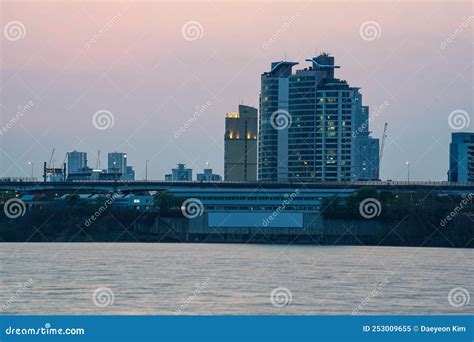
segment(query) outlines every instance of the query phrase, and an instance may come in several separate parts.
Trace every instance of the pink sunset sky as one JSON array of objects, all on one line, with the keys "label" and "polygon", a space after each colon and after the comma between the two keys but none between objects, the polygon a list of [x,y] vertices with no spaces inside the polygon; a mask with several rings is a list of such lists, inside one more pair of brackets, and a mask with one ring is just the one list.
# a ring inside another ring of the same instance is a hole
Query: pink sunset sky
[{"label": "pink sunset sky", "polygon": [[[463,131],[474,131],[473,98],[473,8],[471,2],[290,2],[180,3],[168,2],[5,2],[0,5],[2,22],[0,102],[2,132],[0,136],[0,176],[30,176],[31,170],[28,161],[33,161],[35,176],[40,177],[42,161],[48,161],[54,147],[56,164],[61,164],[67,151],[76,150],[88,152],[89,166],[95,167],[97,150],[101,150],[103,168],[106,164],[106,152],[126,151],[139,179],[144,179],[145,160],[149,160],[149,178],[161,179],[180,161],[200,173],[207,163],[218,173],[223,174],[223,149],[224,119],[226,112],[235,111],[240,103],[258,107],[260,74],[270,68],[271,62],[286,59],[300,62],[299,68],[309,66],[304,60],[323,51],[332,53],[341,69],[336,70],[336,76],[361,89],[364,102],[373,111],[382,104],[388,103],[372,121],[373,136],[381,138],[384,122],[390,123],[381,179],[406,180],[406,161],[411,161],[411,178],[417,180],[446,180],[450,134],[455,131],[448,123],[448,115],[457,109],[467,112],[472,122]],[[98,110],[106,110],[113,114],[114,125],[104,130],[95,128],[92,118]],[[12,22],[20,22],[21,39],[13,38],[6,28]],[[367,22],[376,24],[376,37],[367,37],[360,29]],[[13,122],[19,109],[31,102],[31,107]],[[207,106],[194,121],[196,107]],[[188,122],[187,127],[177,138],[174,133]]]}]

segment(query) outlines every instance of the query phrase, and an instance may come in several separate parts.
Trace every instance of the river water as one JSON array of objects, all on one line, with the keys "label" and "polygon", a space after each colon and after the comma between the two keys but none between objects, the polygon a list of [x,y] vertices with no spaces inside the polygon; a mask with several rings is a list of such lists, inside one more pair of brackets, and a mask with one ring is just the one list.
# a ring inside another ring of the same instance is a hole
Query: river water
[{"label": "river water", "polygon": [[109,314],[172,314],[220,315],[224,314],[315,315],[384,315],[413,314],[417,315],[474,314],[474,276],[474,249],[333,246],[329,247],[269,245],[223,244],[61,243],[0,243],[0,314],[90,314],[94,315]]}]

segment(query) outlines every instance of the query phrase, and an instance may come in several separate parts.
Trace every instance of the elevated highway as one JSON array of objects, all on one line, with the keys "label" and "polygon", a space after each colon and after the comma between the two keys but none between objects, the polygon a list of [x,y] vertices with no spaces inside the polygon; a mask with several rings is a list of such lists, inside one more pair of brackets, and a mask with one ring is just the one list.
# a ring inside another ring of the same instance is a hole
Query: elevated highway
[{"label": "elevated highway", "polygon": [[192,192],[201,190],[210,191],[214,190],[221,192],[266,190],[271,191],[295,190],[296,189],[313,191],[324,190],[355,190],[365,187],[371,187],[380,190],[411,192],[421,191],[464,194],[474,193],[474,183],[465,184],[445,182],[415,181],[410,182],[402,181],[367,181],[345,182],[283,183],[253,182],[200,182],[196,181],[186,182],[160,181],[78,181],[56,182],[28,181],[14,181],[0,179],[0,191],[17,191],[23,193],[35,193],[61,191],[84,193],[100,193],[115,192],[130,193],[152,191],[164,191],[177,192],[188,191]]}]

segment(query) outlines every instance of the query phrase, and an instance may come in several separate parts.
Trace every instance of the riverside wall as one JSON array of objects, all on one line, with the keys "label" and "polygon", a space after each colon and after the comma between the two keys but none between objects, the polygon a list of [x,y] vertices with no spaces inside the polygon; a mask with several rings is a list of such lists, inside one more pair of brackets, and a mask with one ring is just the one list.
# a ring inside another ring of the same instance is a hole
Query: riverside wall
[{"label": "riverside wall", "polygon": [[449,228],[439,229],[428,223],[424,226],[415,220],[409,218],[399,222],[383,222],[376,219],[372,220],[362,219],[353,220],[339,219],[326,219],[316,214],[304,214],[303,227],[267,227],[263,226],[231,227],[214,227],[209,225],[208,216],[204,214],[193,219],[181,218],[157,218],[152,225],[136,224],[134,228],[142,233],[147,233],[155,235],[158,241],[225,243],[281,243],[333,245],[375,245],[408,246],[464,247],[474,247],[471,229],[471,237],[456,233],[456,229],[463,228],[455,223]]}]

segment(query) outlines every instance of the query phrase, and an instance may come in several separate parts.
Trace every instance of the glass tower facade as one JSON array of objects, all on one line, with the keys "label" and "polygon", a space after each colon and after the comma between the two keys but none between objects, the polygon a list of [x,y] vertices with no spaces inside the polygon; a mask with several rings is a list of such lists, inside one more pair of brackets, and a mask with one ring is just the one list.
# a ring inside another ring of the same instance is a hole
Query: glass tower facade
[{"label": "glass tower facade", "polygon": [[460,132],[456,133],[452,133],[452,140],[450,144],[450,150],[448,178],[449,182],[454,182],[465,183],[474,182],[474,133],[466,132]]},{"label": "glass tower facade", "polygon": [[[334,57],[324,54],[307,60],[312,63],[310,67],[292,73],[292,68],[297,62],[281,62],[272,64],[272,71],[262,74],[259,125],[259,181],[349,181],[359,179],[369,180],[378,179],[378,140],[370,137],[368,125],[368,107],[362,106],[362,96],[357,88],[349,86],[346,81],[334,78],[334,69],[339,67],[334,64]],[[282,116],[286,116],[286,120],[281,120]]]},{"label": "glass tower facade", "polygon": [[68,174],[84,172],[82,171],[87,168],[87,153],[83,152],[75,151],[71,151],[73,152],[68,152],[67,156]]},{"label": "glass tower facade", "polygon": [[[259,119],[258,160],[258,179],[265,181],[288,181],[288,139],[290,123],[284,124],[292,118],[289,114],[289,82],[292,71],[292,67],[299,63],[293,62],[284,62],[272,63],[272,69],[261,76],[260,112]],[[279,125],[278,117],[282,118],[282,125]]]},{"label": "glass tower facade", "polygon": [[127,155],[126,153],[118,152],[110,152],[112,153],[108,153],[108,173],[119,174],[123,175],[126,174],[127,168]]}]

